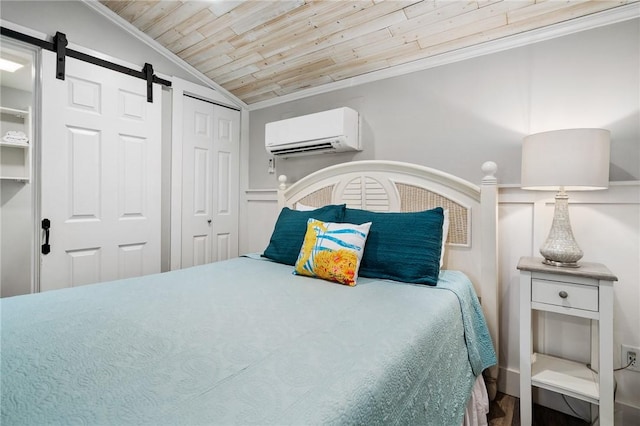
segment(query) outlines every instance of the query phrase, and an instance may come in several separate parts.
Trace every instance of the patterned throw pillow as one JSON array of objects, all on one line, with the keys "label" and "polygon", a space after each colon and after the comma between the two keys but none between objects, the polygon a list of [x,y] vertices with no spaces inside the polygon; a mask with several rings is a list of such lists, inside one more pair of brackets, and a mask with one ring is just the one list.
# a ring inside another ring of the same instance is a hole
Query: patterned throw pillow
[{"label": "patterned throw pillow", "polygon": [[355,286],[368,232],[371,225],[370,222],[359,225],[325,222],[311,218],[307,222],[307,229],[302,247],[295,266],[295,274],[321,278],[326,280],[333,281],[351,286]]}]

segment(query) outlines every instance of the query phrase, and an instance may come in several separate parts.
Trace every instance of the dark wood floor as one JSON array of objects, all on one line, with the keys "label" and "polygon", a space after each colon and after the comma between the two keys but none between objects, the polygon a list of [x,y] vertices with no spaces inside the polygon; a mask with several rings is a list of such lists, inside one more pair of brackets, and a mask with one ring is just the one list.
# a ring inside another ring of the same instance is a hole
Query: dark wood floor
[{"label": "dark wood floor", "polygon": [[[520,410],[519,398],[504,394],[498,393],[495,400],[490,404],[489,423],[490,426],[520,426],[519,410]],[[533,408],[532,421],[533,425],[538,426],[589,426],[589,423],[581,419],[544,407],[534,404]]]}]

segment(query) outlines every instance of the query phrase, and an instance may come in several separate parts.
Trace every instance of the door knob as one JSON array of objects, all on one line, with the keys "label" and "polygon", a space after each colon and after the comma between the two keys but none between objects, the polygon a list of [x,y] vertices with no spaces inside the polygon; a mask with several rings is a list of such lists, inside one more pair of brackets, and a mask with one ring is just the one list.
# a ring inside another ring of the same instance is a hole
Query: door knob
[{"label": "door knob", "polygon": [[208,219],[207,221],[209,225],[210,224],[212,223],[212,219]]}]

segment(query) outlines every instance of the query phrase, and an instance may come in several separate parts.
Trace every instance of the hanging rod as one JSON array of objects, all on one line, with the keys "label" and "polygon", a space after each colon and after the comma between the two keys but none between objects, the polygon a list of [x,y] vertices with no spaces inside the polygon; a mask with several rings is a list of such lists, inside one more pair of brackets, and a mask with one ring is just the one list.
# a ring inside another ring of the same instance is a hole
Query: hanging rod
[{"label": "hanging rod", "polygon": [[4,27],[0,27],[0,34],[17,40],[31,44],[56,53],[57,57],[56,78],[63,80],[65,79],[65,57],[67,56],[141,79],[146,80],[147,84],[147,102],[153,102],[153,98],[152,83],[156,83],[161,84],[167,87],[171,87],[171,82],[158,77],[154,74],[152,65],[147,62],[141,71],[136,70],[99,58],[71,49],[66,48],[68,42],[64,33],[57,32],[53,39],[53,42],[39,39]]}]

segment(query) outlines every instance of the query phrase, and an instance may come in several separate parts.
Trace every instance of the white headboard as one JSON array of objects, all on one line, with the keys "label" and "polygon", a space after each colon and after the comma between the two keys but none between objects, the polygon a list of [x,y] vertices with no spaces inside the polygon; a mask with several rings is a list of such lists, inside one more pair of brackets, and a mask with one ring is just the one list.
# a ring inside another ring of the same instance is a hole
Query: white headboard
[{"label": "white headboard", "polygon": [[[464,271],[473,282],[477,293],[480,298],[497,354],[498,350],[498,288],[497,265],[497,181],[495,174],[497,167],[494,162],[487,162],[482,165],[484,176],[479,186],[445,172],[409,163],[373,160],[343,163],[314,172],[289,186],[286,181],[286,176],[279,176],[278,206],[294,208],[297,203],[318,207],[329,204],[345,204],[349,207],[375,211],[420,211],[440,206],[449,210],[450,228],[444,264],[444,269],[452,269]],[[497,376],[497,368],[491,368],[489,374],[488,387],[491,395],[495,395],[495,380]]]}]

